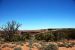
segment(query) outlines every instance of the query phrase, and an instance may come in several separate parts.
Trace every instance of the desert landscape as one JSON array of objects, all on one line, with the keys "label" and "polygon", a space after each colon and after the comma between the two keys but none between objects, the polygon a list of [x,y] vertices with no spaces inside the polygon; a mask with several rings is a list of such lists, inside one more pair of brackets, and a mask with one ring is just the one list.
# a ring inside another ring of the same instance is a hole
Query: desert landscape
[{"label": "desert landscape", "polygon": [[75,0],[0,0],[0,50],[75,50]]},{"label": "desert landscape", "polygon": [[14,21],[7,23],[6,27],[2,27],[0,31],[0,50],[75,50],[75,29],[73,28],[65,28],[57,29],[59,28],[55,29],[47,29],[33,30],[18,30],[18,29],[20,26],[20,24],[19,24]]},{"label": "desert landscape", "polygon": [[[0,50],[30,50],[28,42],[23,43],[25,42],[23,42],[18,44],[16,44],[12,42],[13,43],[8,43],[0,44]],[[58,47],[58,50],[75,50],[75,45],[71,47]],[[34,45],[31,49],[32,50],[39,50],[41,49],[36,46],[37,45],[40,47],[42,46],[38,43],[34,43],[33,45]],[[18,49],[15,49],[16,48]],[[35,44],[36,44],[36,45],[35,45]]]}]

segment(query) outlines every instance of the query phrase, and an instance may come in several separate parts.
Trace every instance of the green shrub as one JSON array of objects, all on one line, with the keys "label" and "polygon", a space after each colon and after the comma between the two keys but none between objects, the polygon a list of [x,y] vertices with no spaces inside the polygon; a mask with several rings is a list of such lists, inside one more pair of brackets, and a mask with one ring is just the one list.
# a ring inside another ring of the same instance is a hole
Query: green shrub
[{"label": "green shrub", "polygon": [[14,48],[14,50],[22,50],[22,48],[20,47],[16,47],[18,48]]},{"label": "green shrub", "polygon": [[13,48],[17,46],[15,45],[11,46],[13,45],[9,46],[9,48]]},{"label": "green shrub", "polygon": [[22,43],[19,45],[23,46],[25,44]]},{"label": "green shrub", "polygon": [[44,40],[48,42],[49,41],[54,41],[54,35],[52,33],[46,32],[48,33],[44,33]]},{"label": "green shrub", "polygon": [[11,42],[11,44],[15,44],[15,42]]},{"label": "green shrub", "polygon": [[58,43],[56,44],[60,47],[64,47],[64,46],[63,42],[62,44],[60,43]]},{"label": "green shrub", "polygon": [[14,42],[19,41],[20,41],[20,35],[14,35],[12,39]]},{"label": "green shrub", "polygon": [[56,44],[50,43],[45,43],[43,44],[39,44],[42,46],[38,47],[39,49],[40,50],[58,50],[58,46]]},{"label": "green shrub", "polygon": [[20,41],[16,43],[16,45],[20,45],[23,46],[23,42]]},{"label": "green shrub", "polygon": [[44,49],[45,50],[58,50],[58,46],[55,44],[51,44],[47,45]]},{"label": "green shrub", "polygon": [[74,45],[71,43],[64,43],[64,47],[69,48],[69,47],[73,47]]},{"label": "green shrub", "polygon": [[56,32],[52,34],[54,35],[54,41],[62,41],[66,38],[66,34],[64,33],[60,33]]},{"label": "green shrub", "polygon": [[75,42],[72,42],[71,45],[75,46]]},{"label": "green shrub", "polygon": [[5,42],[0,42],[0,44],[5,44]]},{"label": "green shrub", "polygon": [[22,33],[21,38],[22,41],[25,41],[29,39],[30,37],[29,33]]},{"label": "green shrub", "polygon": [[43,34],[41,32],[40,34],[36,34],[35,37],[35,39],[40,40],[44,40]]},{"label": "green shrub", "polygon": [[1,47],[3,48],[8,47],[10,47],[6,44]]},{"label": "green shrub", "polygon": [[43,40],[48,42],[49,41],[53,41],[54,37],[55,36],[51,33],[47,32],[48,33],[43,33],[37,34],[35,35],[35,39],[39,40]]},{"label": "green shrub", "polygon": [[6,25],[5,25],[2,27],[1,28],[4,32],[3,33],[3,37],[5,40],[6,41],[12,42],[14,37],[14,35],[18,33],[18,30],[20,26],[20,24],[15,21],[10,21],[12,22],[7,22]]},{"label": "green shrub", "polygon": [[74,43],[64,42],[62,43],[58,43],[56,44],[60,47],[66,47],[67,48],[75,46],[74,45]]}]

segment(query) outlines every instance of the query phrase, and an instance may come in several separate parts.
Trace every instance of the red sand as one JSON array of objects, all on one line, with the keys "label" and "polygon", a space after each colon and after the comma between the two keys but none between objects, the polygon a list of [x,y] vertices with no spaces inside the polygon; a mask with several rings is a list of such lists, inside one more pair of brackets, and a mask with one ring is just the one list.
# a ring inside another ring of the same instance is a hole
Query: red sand
[{"label": "red sand", "polygon": [[63,47],[59,47],[59,50],[75,50],[75,47],[69,48]]},{"label": "red sand", "polygon": [[[59,50],[75,50],[75,47],[69,48],[63,47],[59,47]],[[29,47],[24,46],[23,45],[22,50],[29,50]],[[15,50],[7,47],[6,48],[2,48],[2,50]],[[32,48],[32,50],[39,50],[36,48]]]},{"label": "red sand", "polygon": [[[73,48],[59,47],[59,50],[75,50],[75,47],[72,47]],[[24,44],[24,46],[19,46],[20,47],[22,48],[22,50],[29,50],[29,47],[25,45],[29,45],[27,43],[26,44]],[[2,50],[14,50],[14,48],[9,48],[9,47],[2,48]],[[36,47],[32,48],[32,50],[38,50],[38,48],[36,48]],[[18,46],[17,46],[18,47]]]}]

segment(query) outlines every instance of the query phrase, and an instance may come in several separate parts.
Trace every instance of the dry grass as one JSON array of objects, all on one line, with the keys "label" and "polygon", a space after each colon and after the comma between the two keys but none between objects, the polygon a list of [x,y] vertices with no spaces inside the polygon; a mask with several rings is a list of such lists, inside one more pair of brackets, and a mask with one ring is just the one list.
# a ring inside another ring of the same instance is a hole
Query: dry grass
[{"label": "dry grass", "polygon": [[[14,48],[19,47],[23,48],[21,49],[24,50],[29,50],[29,45],[28,44],[30,43],[26,42],[24,43],[22,44],[24,45],[17,45],[14,43],[8,43],[0,44],[0,50],[14,50]],[[75,46],[71,48],[69,47],[70,48],[63,47],[59,47],[59,50],[75,50]],[[34,48],[33,46],[32,50],[39,50],[36,46],[40,45],[39,46],[41,45],[39,43],[35,43],[33,44]],[[75,42],[75,41],[71,41],[74,42]]]}]

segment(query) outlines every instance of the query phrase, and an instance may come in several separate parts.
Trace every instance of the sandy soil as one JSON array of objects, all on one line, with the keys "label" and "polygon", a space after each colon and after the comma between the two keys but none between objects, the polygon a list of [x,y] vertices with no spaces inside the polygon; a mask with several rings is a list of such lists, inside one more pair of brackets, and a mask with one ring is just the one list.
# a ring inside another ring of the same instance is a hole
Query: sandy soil
[{"label": "sandy soil", "polygon": [[[59,50],[75,50],[75,47],[70,48],[60,47]],[[14,49],[6,47],[7,48],[2,48],[2,50],[14,50]],[[24,46],[22,49],[23,50],[29,50],[29,48]],[[36,48],[32,48],[32,50],[39,50]]]},{"label": "sandy soil", "polygon": [[59,47],[59,50],[75,50],[75,47],[69,48],[63,47]]},{"label": "sandy soil", "polygon": [[[22,49],[23,50],[29,50],[29,49],[28,45],[27,47],[28,43],[27,43],[22,46],[18,45],[15,47],[21,47]],[[75,50],[75,47],[69,48],[63,47],[59,47],[59,50]],[[1,50],[14,50],[14,48],[12,48],[6,47],[2,48],[0,46]],[[33,48],[31,49],[33,50],[37,50],[39,49],[35,47]]]}]

